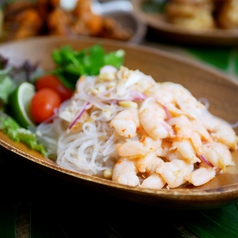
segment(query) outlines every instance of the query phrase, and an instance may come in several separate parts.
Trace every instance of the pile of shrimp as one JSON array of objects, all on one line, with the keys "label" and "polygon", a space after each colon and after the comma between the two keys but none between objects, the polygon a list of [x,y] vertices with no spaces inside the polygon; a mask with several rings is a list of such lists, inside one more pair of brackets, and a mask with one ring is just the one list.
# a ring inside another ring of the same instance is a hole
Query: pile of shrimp
[{"label": "pile of shrimp", "polygon": [[[228,166],[233,166],[232,151],[237,150],[238,137],[230,124],[223,120],[211,114],[208,110],[207,106],[195,98],[186,88],[179,84],[171,82],[157,82],[151,77],[138,70],[131,70],[123,66],[118,70],[110,66],[104,66],[98,76],[83,76],[78,80],[76,92],[68,104],[60,108],[54,128],[58,128],[65,124],[67,129],[62,129],[58,134],[56,151],[58,157],[56,161],[59,165],[77,171],[100,176],[125,185],[155,189],[168,188],[175,188],[188,185],[200,186],[210,181],[219,173],[223,173]],[[45,136],[40,127],[38,131],[45,137],[51,133],[48,127]],[[60,117],[61,123],[57,123]]]}]

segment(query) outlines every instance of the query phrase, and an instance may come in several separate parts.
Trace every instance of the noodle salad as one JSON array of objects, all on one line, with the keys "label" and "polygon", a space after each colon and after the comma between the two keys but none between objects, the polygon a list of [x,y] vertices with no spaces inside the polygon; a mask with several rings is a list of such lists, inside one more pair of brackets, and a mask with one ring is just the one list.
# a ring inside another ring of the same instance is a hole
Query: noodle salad
[{"label": "noodle salad", "polygon": [[131,70],[124,66],[117,68],[108,65],[101,68],[100,73],[96,76],[81,76],[77,82],[75,92],[71,98],[62,103],[51,119],[38,125],[35,132],[38,140],[47,148],[47,154],[55,157],[58,165],[77,172],[103,177],[122,184],[155,189],[168,188],[175,188],[191,184],[197,187],[208,182],[218,174],[224,172],[228,166],[234,165],[231,152],[237,149],[238,138],[232,126],[225,121],[211,114],[206,105],[199,101],[182,85],[170,82],[158,83],[151,77],[138,70]]}]

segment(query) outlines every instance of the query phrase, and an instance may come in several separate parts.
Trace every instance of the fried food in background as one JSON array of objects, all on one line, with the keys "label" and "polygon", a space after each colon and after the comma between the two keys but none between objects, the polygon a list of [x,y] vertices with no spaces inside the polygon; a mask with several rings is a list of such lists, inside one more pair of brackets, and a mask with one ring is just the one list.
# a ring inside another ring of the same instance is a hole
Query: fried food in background
[{"label": "fried food in background", "polygon": [[217,20],[218,24],[221,28],[228,29],[233,29],[238,28],[238,0],[227,0],[223,2],[219,11],[218,12]]},{"label": "fried food in background", "polygon": [[39,32],[43,25],[43,20],[37,10],[37,8],[35,4],[28,2],[17,1],[12,4],[10,4],[5,10],[4,8],[3,17],[3,32],[8,35],[4,35],[8,39],[18,39],[30,37],[35,35]]},{"label": "fried food in background", "polygon": [[166,6],[165,12],[168,22],[186,29],[196,30],[217,29],[217,28],[230,29],[238,28],[238,0],[170,0]]},{"label": "fried food in background", "polygon": [[169,2],[166,9],[166,13],[169,20],[172,23],[185,28],[191,29],[195,28],[196,29],[211,29],[215,27],[215,25],[214,20],[212,15],[213,9],[213,5],[212,1],[208,0],[174,0]]},{"label": "fried food in background", "polygon": [[60,0],[39,0],[35,2],[24,0],[11,3],[7,5],[3,12],[3,32],[2,38],[7,41],[10,40],[16,40],[41,35],[62,35],[71,36],[84,35],[108,38],[119,40],[129,40],[132,35],[131,30],[123,27],[112,18],[99,15],[92,12],[91,7],[91,0],[78,0],[74,9],[70,10],[63,9],[60,5]]}]

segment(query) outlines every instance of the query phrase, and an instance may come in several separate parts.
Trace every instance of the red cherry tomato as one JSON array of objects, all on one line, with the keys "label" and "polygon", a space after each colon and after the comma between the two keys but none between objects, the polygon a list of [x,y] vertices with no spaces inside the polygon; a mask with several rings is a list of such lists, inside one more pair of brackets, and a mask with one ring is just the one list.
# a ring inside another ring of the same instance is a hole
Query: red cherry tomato
[{"label": "red cherry tomato", "polygon": [[36,92],[31,101],[30,108],[30,112],[34,121],[37,123],[40,123],[50,118],[54,113],[54,109],[58,108],[59,107],[61,103],[61,99],[58,93],[55,91],[49,88],[43,88]]},{"label": "red cherry tomato", "polygon": [[60,96],[62,101],[63,101],[70,98],[72,96],[73,92],[74,91],[70,89],[65,87],[61,82],[57,76],[53,75],[46,75],[42,76],[37,80],[35,85],[37,91],[43,88],[50,88],[58,92]]}]

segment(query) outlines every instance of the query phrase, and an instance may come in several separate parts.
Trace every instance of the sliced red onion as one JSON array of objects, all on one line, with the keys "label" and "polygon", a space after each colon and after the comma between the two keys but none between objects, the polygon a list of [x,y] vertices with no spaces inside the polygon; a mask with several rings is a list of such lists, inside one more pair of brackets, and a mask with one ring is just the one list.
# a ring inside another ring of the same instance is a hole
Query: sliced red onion
[{"label": "sliced red onion", "polygon": [[170,120],[171,118],[171,116],[169,112],[167,107],[163,105],[163,108],[166,114],[167,118],[167,120]]},{"label": "sliced red onion", "polygon": [[82,109],[77,116],[71,124],[69,125],[68,130],[71,130],[72,128],[75,124],[80,118],[83,114],[87,108],[87,106],[91,103],[87,102],[83,105],[83,108]]},{"label": "sliced red onion", "polygon": [[174,132],[171,128],[166,122],[162,121],[160,123],[162,127],[163,127],[172,135],[174,135]]},{"label": "sliced red onion", "polygon": [[213,165],[204,157],[206,156],[200,155],[199,154],[199,158],[203,161],[209,166],[213,167]]},{"label": "sliced red onion", "polygon": [[118,105],[119,100],[114,100],[116,99],[112,100],[111,104],[112,103],[114,105]]},{"label": "sliced red onion", "polygon": [[141,92],[137,91],[131,91],[131,95],[133,98],[133,100],[143,100],[147,98],[147,96]]},{"label": "sliced red onion", "polygon": [[107,73],[108,72],[112,73],[116,73],[118,69],[115,67],[111,65],[107,65],[103,66],[100,70],[100,74]]},{"label": "sliced red onion", "polygon": [[234,123],[233,124],[229,123],[232,128],[237,128],[238,126],[238,121]]},{"label": "sliced red onion", "polygon": [[53,115],[45,120],[45,121],[42,122],[42,124],[46,124],[51,123],[57,116],[58,118],[59,112],[59,108],[55,108],[54,111]]},{"label": "sliced red onion", "polygon": [[210,105],[208,99],[204,98],[199,98],[198,101],[200,101],[206,108],[207,109],[208,109]]}]

